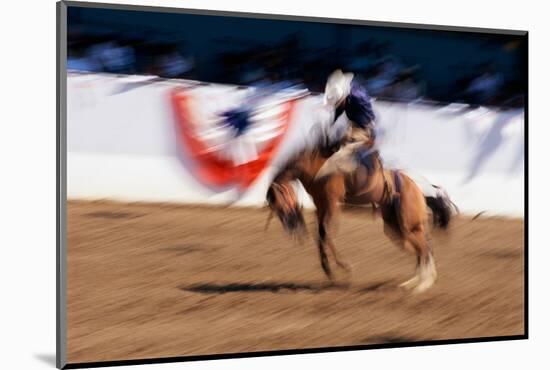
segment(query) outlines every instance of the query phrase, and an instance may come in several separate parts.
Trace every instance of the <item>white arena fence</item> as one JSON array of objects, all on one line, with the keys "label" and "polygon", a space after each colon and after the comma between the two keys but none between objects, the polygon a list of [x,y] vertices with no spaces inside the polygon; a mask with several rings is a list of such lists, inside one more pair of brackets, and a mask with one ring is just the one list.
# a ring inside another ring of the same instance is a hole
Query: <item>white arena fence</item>
[{"label": "white arena fence", "polygon": [[[246,88],[178,80],[164,80],[153,77],[69,73],[67,81],[67,190],[69,199],[111,199],[121,201],[169,202],[201,204],[230,204],[238,206],[264,206],[267,186],[279,167],[311,138],[311,128],[323,121],[320,96],[308,95],[295,99],[292,108],[292,113],[284,124],[266,116],[277,117],[281,97],[272,96],[272,109],[257,120],[259,124],[249,130],[255,134],[235,136],[209,129],[213,113],[239,106],[250,91]],[[489,215],[524,217],[524,109],[469,108],[463,105],[453,104],[444,106],[431,104],[373,101],[380,135],[380,149],[385,164],[424,176],[433,183],[444,187],[463,213],[474,214],[484,211]],[[233,166],[246,165],[248,159],[257,158],[262,149],[275,137],[280,137],[254,182],[239,187],[230,182],[224,186],[214,186],[196,174],[205,167],[193,156],[181,134],[182,121],[174,100],[175,88],[193,100],[190,110],[196,135],[212,136],[206,143],[224,147],[220,151]],[[311,207],[310,198],[300,189],[300,195],[305,205]]]}]

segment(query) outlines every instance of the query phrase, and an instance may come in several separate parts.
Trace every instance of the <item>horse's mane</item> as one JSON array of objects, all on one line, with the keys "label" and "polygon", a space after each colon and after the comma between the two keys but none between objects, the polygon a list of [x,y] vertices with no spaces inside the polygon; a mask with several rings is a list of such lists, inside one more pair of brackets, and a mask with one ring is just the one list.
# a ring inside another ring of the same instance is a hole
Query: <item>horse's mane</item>
[{"label": "horse's mane", "polygon": [[274,177],[274,181],[281,180],[283,177],[296,179],[307,167],[309,163],[320,157],[327,158],[326,152],[326,148],[322,146],[307,148],[302,150],[296,154],[292,156],[286,161],[282,164],[276,172]]},{"label": "horse's mane", "polygon": [[306,154],[310,150],[303,150],[298,153],[293,155],[286,160],[282,165],[278,166],[278,169],[275,174],[273,182],[279,181],[280,177],[287,173],[298,170],[301,163]]},{"label": "horse's mane", "polygon": [[279,159],[273,166],[279,169],[276,171],[277,175],[289,171],[299,169],[300,166],[303,165],[305,160],[312,160],[319,157],[328,158],[332,153],[328,142],[338,140],[338,135],[331,131],[337,127],[331,125],[332,121],[326,118],[317,118],[311,126],[305,128],[300,137],[295,140],[286,148],[285,152],[287,153],[285,157]]}]

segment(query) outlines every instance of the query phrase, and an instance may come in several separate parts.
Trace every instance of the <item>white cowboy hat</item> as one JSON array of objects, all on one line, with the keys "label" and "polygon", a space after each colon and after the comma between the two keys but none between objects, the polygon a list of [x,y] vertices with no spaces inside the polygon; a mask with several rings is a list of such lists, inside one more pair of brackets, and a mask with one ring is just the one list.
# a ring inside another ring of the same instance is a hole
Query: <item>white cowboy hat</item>
[{"label": "white cowboy hat", "polygon": [[354,76],[354,73],[344,73],[339,69],[332,73],[329,77],[325,88],[324,101],[324,106],[329,106],[336,107],[346,98],[350,91],[351,86],[351,82]]}]

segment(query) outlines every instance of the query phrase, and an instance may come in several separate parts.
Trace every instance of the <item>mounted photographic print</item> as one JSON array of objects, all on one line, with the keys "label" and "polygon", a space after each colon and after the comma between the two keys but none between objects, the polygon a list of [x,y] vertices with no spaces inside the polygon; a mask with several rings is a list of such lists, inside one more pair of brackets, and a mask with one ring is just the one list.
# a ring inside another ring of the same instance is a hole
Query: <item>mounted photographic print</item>
[{"label": "mounted photographic print", "polygon": [[527,146],[527,32],[334,19],[72,2],[58,2],[58,251],[57,364],[60,368],[99,366],[426,345],[527,338],[526,152]]}]

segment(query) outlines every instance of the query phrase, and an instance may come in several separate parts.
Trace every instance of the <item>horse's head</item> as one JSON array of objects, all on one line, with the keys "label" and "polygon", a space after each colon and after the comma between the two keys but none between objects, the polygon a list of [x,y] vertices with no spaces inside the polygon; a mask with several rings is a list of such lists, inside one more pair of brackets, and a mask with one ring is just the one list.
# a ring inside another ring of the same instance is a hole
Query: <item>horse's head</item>
[{"label": "horse's head", "polygon": [[272,212],[276,214],[287,232],[294,235],[303,235],[306,230],[302,211],[302,207],[299,203],[295,192],[290,183],[285,183],[283,184],[274,182],[269,188],[266,195],[266,199],[271,212],[268,222],[271,218]]}]

